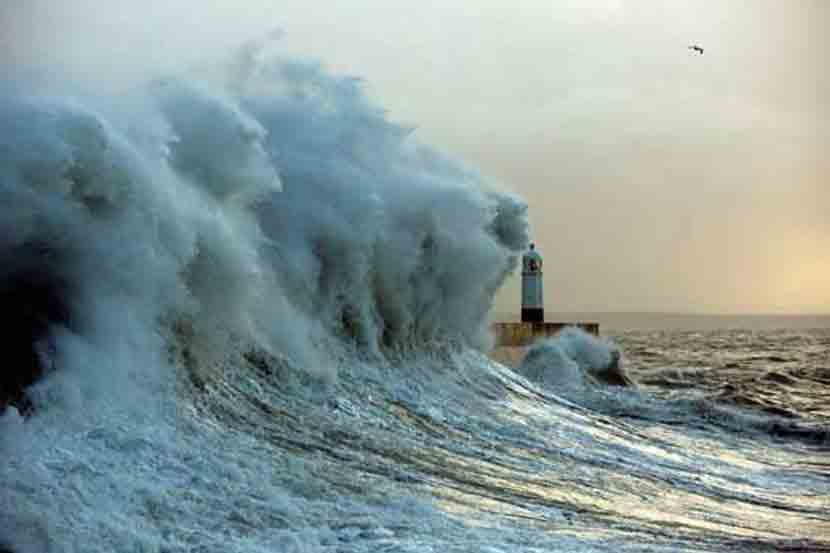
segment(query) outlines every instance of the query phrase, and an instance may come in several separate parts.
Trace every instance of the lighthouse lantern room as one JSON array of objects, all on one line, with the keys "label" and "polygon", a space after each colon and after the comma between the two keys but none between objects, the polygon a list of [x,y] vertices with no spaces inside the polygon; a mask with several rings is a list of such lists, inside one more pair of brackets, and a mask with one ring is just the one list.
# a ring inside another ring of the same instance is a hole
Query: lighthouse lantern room
[{"label": "lighthouse lantern room", "polygon": [[544,322],[543,281],[543,270],[542,272],[543,261],[541,255],[537,252],[533,243],[531,243],[527,252],[523,255],[522,262],[522,294],[521,317],[522,322]]}]

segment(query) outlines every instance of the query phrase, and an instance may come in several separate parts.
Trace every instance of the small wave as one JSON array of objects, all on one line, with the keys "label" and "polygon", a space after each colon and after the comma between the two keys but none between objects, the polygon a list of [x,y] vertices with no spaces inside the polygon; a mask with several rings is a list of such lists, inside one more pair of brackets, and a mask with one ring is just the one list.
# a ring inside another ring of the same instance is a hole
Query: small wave
[{"label": "small wave", "polygon": [[794,413],[785,409],[764,408],[756,405],[731,401],[727,398],[706,396],[699,390],[675,390],[668,396],[658,396],[653,389],[647,390],[629,389],[625,393],[607,394],[586,397],[581,403],[585,406],[602,413],[625,418],[650,421],[660,424],[700,427],[714,426],[738,433],[759,433],[776,438],[796,439],[806,443],[821,445],[830,444],[830,427],[821,423],[803,420]]},{"label": "small wave", "polygon": [[554,337],[536,342],[528,351],[516,370],[528,378],[554,390],[583,389],[592,386],[633,386],[634,384],[623,368],[621,353],[612,343],[599,339],[576,327],[567,327]]},{"label": "small wave", "polygon": [[798,383],[798,379],[792,375],[779,371],[773,371],[775,370],[764,373],[762,377],[761,375],[761,380],[773,382],[780,384],[790,385],[794,385]]},{"label": "small wave", "polygon": [[677,404],[680,409],[691,406],[692,412],[706,422],[713,423],[733,431],[743,432],[752,431],[764,433],[774,437],[798,439],[809,443],[822,444],[830,442],[830,428],[821,424],[799,420],[797,414],[787,409],[749,402],[728,402],[723,398],[692,400],[691,404],[684,402]]}]

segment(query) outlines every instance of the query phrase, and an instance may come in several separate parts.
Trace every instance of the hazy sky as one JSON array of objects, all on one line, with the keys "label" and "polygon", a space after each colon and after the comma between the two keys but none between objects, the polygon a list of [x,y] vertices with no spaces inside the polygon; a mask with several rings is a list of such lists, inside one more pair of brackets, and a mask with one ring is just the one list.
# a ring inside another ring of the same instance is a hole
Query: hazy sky
[{"label": "hazy sky", "polygon": [[[700,0],[681,2],[658,0],[447,0],[439,2],[276,0],[201,1],[147,0],[136,2],[5,0],[0,7],[0,58],[3,64],[58,66],[119,82],[147,72],[160,73],[203,59],[278,27],[284,31],[283,49],[320,59],[332,69],[366,78],[367,88],[394,120],[416,126],[419,138],[455,155],[528,200],[534,239],[545,258],[546,307],[553,311],[648,310],[714,312],[830,312],[830,67],[830,3],[823,0]],[[497,310],[517,311],[518,281],[515,277],[499,295]],[[693,42],[706,48],[702,57],[686,48]]]}]

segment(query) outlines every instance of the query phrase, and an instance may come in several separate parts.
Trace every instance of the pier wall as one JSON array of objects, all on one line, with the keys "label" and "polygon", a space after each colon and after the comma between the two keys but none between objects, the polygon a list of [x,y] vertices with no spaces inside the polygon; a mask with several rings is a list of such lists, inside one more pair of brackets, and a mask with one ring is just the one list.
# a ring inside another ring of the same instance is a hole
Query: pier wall
[{"label": "pier wall", "polygon": [[528,346],[538,339],[553,336],[566,327],[571,326],[577,327],[595,336],[599,336],[599,323],[593,322],[539,322],[535,323],[527,322],[505,322],[501,323],[494,323],[491,328],[496,339],[496,346]]}]

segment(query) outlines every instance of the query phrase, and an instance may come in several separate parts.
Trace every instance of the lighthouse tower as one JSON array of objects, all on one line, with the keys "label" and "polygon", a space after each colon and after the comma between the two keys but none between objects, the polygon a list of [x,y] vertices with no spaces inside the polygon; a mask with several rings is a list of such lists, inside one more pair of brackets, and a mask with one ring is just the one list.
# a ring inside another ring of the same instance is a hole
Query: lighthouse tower
[{"label": "lighthouse tower", "polygon": [[535,245],[531,243],[527,252],[523,255],[522,262],[522,295],[521,318],[521,322],[544,322],[543,281],[543,276],[542,267],[543,263],[541,255],[535,249]]}]

